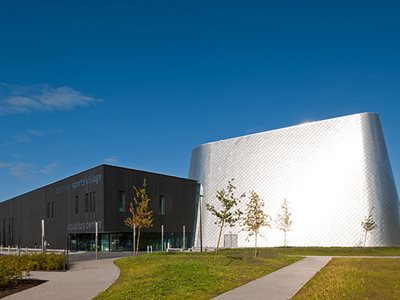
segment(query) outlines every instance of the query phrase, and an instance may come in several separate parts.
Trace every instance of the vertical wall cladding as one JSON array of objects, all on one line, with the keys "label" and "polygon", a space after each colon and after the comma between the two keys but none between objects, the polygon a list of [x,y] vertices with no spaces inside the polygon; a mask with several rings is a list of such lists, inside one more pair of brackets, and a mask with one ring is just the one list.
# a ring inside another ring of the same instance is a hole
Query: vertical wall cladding
[{"label": "vertical wall cladding", "polygon": [[[213,247],[216,245],[217,229],[214,223],[215,219],[205,208],[206,202],[218,206],[215,196],[217,190],[225,188],[229,179],[234,178],[239,193],[255,190],[265,201],[265,212],[275,220],[284,199],[288,199],[293,221],[292,228],[288,235],[289,246],[353,246],[363,244],[363,231],[361,223],[372,207],[378,227],[368,235],[367,246],[387,246],[400,244],[398,198],[379,120],[376,114],[363,113],[260,133],[201,145],[193,150],[189,173],[189,178],[202,182],[204,199],[202,207],[203,246]],[[277,229],[273,221],[271,228],[262,228],[259,242],[260,246],[279,246],[283,244],[283,233]],[[226,234],[238,234],[238,247],[253,246],[254,240],[238,225],[225,230]],[[199,230],[196,230],[196,246],[199,246]],[[248,200],[244,200],[239,207],[244,210]]]},{"label": "vertical wall cladding", "polygon": [[[99,229],[102,230],[104,223],[104,167],[102,165],[70,177],[65,182],[66,186],[71,188],[66,191],[59,191],[60,194],[63,194],[64,202],[68,204],[66,208],[68,213],[60,211],[60,219],[63,221],[57,225],[59,226],[55,232],[65,232],[65,240],[68,234],[95,233],[95,221],[99,222]],[[57,188],[59,189],[65,187],[60,184]]]},{"label": "vertical wall cladding", "polygon": [[[162,223],[166,232],[182,232],[182,225],[185,225],[188,232],[192,232],[194,213],[196,185],[196,181],[181,178],[117,167],[105,165],[104,168],[105,176],[105,193],[104,197],[105,213],[105,232],[129,232],[132,230],[124,224],[125,217],[129,216],[129,203],[133,201],[134,191],[133,186],[142,187],[144,177],[147,182],[147,191],[150,198],[150,207],[153,212],[153,222],[154,226],[146,231],[149,232],[160,232]],[[125,211],[120,213],[118,197],[120,191],[124,191],[126,194]],[[162,195],[165,200],[165,215],[161,215],[160,198]]]},{"label": "vertical wall cladding", "polygon": [[[71,233],[94,232],[93,221],[97,220],[103,223],[103,207],[102,203],[103,195],[103,181],[102,166],[100,166],[89,170],[27,193],[4,202],[0,203],[0,244],[7,245],[16,245],[32,247],[41,245],[41,220],[45,220],[45,237],[52,248],[65,248],[67,245],[67,234]],[[95,201],[92,197],[92,209],[85,213],[85,194],[95,192]],[[75,214],[76,195],[78,198],[78,214]]]},{"label": "vertical wall cladding", "polygon": [[[129,204],[134,195],[133,186],[142,187],[144,177],[147,181],[147,189],[151,200],[150,204],[154,215],[154,227],[147,231],[154,232],[160,232],[162,223],[165,227],[165,232],[182,232],[182,225],[185,225],[188,233],[193,231],[196,181],[117,167],[102,165],[75,175],[4,202],[0,203],[0,244],[7,245],[35,246],[40,247],[41,243],[41,220],[45,220],[45,236],[52,248],[66,248],[68,234],[95,233],[95,222],[99,221],[99,232],[128,232],[132,231],[124,223],[125,218],[129,215]],[[118,197],[120,191],[126,192],[125,208],[120,212]],[[165,198],[165,215],[161,214],[160,202],[160,195]]]},{"label": "vertical wall cladding", "polygon": [[364,114],[362,121],[363,137],[365,169],[365,191],[369,206],[363,211],[366,216],[371,209],[377,223],[377,226],[371,235],[370,243],[376,245],[393,245],[400,244],[400,227],[399,202],[393,200],[398,199],[396,187],[385,142],[381,124],[379,118],[376,114]]},{"label": "vertical wall cladding", "polygon": [[0,203],[0,244],[5,245],[3,246],[14,245],[29,246],[34,247],[35,245],[40,246],[41,242],[41,220],[43,216],[43,212],[42,201],[45,197],[45,189],[39,189],[4,202]]}]

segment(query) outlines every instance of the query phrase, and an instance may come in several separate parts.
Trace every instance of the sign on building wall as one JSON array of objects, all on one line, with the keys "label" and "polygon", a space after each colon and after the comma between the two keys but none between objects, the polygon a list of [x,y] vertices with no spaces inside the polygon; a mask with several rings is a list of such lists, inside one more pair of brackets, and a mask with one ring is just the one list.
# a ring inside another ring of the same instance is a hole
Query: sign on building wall
[{"label": "sign on building wall", "polygon": [[[69,224],[67,224],[67,232],[74,233],[87,232],[91,232],[95,230],[95,226],[96,222],[94,221],[90,222],[80,222]],[[99,220],[98,225],[99,229],[103,228],[102,227],[102,222],[100,221]]]},{"label": "sign on building wall", "polygon": [[102,174],[97,174],[95,175],[91,175],[88,177],[84,179],[76,181],[70,184],[69,184],[59,187],[56,188],[56,192],[57,194],[63,192],[73,190],[75,190],[81,187],[85,186],[89,184],[95,184],[97,185],[102,179]]}]

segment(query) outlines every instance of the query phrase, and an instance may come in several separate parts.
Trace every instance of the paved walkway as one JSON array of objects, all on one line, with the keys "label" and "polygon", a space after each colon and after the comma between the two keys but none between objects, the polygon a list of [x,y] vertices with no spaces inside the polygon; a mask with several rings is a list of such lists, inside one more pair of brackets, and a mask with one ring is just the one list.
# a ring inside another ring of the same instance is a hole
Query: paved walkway
[{"label": "paved walkway", "polygon": [[333,258],[366,258],[377,259],[375,258],[382,259],[400,259],[400,256],[330,256]]},{"label": "paved walkway", "polygon": [[[119,257],[131,255],[130,253],[121,253],[116,257],[106,258],[106,255],[99,260],[81,260],[92,258],[93,254],[84,254],[81,258],[78,253],[72,260],[74,266],[67,272],[41,272],[37,271],[31,272],[32,278],[40,279],[48,281],[40,285],[9,296],[3,299],[11,300],[14,299],[27,300],[58,299],[56,300],[72,299],[77,300],[92,299],[101,292],[109,287],[119,276],[119,268],[112,262]],[[252,300],[271,300],[290,299],[308,281],[331,260],[332,257],[345,258],[400,258],[399,256],[308,256],[301,260],[274,272],[230,291],[215,298],[215,300],[237,300],[241,299]]]},{"label": "paved walkway", "polygon": [[108,288],[119,276],[119,268],[112,262],[117,258],[106,258],[108,259],[81,261],[75,262],[70,270],[66,272],[45,272],[37,271],[31,272],[32,278],[40,279],[48,281],[40,285],[6,297],[4,299],[10,300],[14,299],[29,300],[55,299],[57,300],[72,299],[77,300],[92,299],[102,291]]},{"label": "paved walkway", "polygon": [[251,300],[256,300],[260,299],[265,300],[272,300],[289,299],[308,281],[332,259],[328,256],[314,256],[312,257],[307,257],[295,263],[255,280],[214,298],[216,300],[238,300],[242,299]]}]

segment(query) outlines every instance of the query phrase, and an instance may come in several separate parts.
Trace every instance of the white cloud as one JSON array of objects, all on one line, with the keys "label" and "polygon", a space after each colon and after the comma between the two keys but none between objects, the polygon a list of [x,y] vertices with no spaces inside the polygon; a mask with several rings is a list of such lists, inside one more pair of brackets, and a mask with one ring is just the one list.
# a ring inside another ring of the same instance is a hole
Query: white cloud
[{"label": "white cloud", "polygon": [[11,165],[9,168],[10,174],[16,177],[18,177],[22,179],[31,179],[35,177],[35,173],[33,169],[34,166],[32,164],[22,163],[20,163],[22,162]]},{"label": "white cloud", "polygon": [[7,163],[4,163],[0,162],[0,169],[4,168],[8,168],[12,165],[11,164]]},{"label": "white cloud", "polygon": [[55,162],[48,163],[42,167],[38,167],[38,166],[32,163],[16,162],[18,163],[4,163],[0,162],[0,169],[8,169],[9,173],[13,176],[23,179],[27,180],[35,178],[40,174],[45,175],[52,173],[55,169],[59,167],[59,164]]},{"label": "white cloud", "polygon": [[40,171],[40,173],[44,174],[48,174],[52,172],[57,168],[58,168],[59,164],[55,162],[51,162],[53,163],[50,163],[44,166]]},{"label": "white cloud", "polygon": [[60,111],[71,110],[77,107],[87,106],[102,102],[102,100],[85,94],[84,93],[67,86],[59,87],[55,87],[45,84],[34,85],[26,86],[12,85],[5,83],[0,83],[0,115],[11,114],[31,113],[37,111]]},{"label": "white cloud", "polygon": [[29,129],[25,131],[25,132],[14,135],[12,141],[7,142],[7,144],[12,144],[16,142],[19,143],[24,143],[31,142],[34,137],[40,137],[46,135],[46,134],[47,133],[32,129]]},{"label": "white cloud", "polygon": [[109,164],[113,164],[117,163],[118,159],[115,155],[110,155],[110,156],[104,159],[104,163]]},{"label": "white cloud", "polygon": [[32,129],[28,129],[27,131],[27,135],[28,134],[31,136],[43,136],[44,134],[43,132],[36,130]]},{"label": "white cloud", "polygon": [[13,138],[15,142],[22,143],[31,142],[32,138],[32,137],[26,134],[17,134],[16,136],[15,134]]}]

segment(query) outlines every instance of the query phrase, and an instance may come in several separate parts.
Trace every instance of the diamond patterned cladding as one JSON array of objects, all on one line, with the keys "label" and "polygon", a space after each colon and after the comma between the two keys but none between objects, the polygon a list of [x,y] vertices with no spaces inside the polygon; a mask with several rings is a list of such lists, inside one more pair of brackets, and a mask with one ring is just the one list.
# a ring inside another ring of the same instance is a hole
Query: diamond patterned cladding
[{"label": "diamond patterned cladding", "polygon": [[[369,234],[367,244],[371,246],[400,245],[399,203],[397,194],[378,116],[370,113],[364,113],[255,134],[202,145],[193,150],[189,178],[198,180],[203,186],[203,204],[201,208],[203,217],[203,245],[207,247],[215,247],[218,233],[214,218],[205,208],[205,202],[217,205],[215,195],[217,190],[225,187],[229,179],[234,178],[239,193],[254,190],[266,201],[265,212],[275,219],[285,198],[289,201],[293,219],[292,231],[288,233],[288,244],[294,246],[354,246],[360,244],[363,239],[361,222],[373,206],[378,228]],[[283,242],[283,233],[272,224],[272,228],[262,228],[259,246],[280,246]],[[243,229],[238,225],[232,228],[225,228],[224,233],[238,233],[239,247],[251,247],[254,242]],[[199,246],[199,222],[197,222],[195,246]],[[241,202],[239,208],[244,210],[248,200]]]}]

